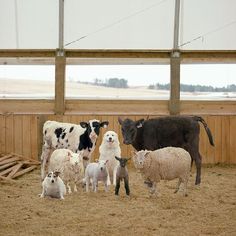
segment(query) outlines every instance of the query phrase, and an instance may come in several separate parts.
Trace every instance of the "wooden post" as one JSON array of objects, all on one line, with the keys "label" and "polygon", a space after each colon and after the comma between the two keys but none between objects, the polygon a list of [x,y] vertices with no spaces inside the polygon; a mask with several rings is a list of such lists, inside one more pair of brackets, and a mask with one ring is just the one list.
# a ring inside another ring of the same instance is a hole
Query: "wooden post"
[{"label": "wooden post", "polygon": [[170,80],[171,78],[170,85],[170,96],[169,107],[169,111],[171,115],[175,115],[179,114],[180,110],[180,51],[178,50],[179,38],[179,22],[180,4],[180,0],[175,0],[175,12],[174,27],[174,31],[173,50],[170,59]]},{"label": "wooden post", "polygon": [[54,113],[57,115],[63,115],[65,111],[65,78],[66,60],[64,48],[64,0],[59,0],[59,36],[58,40],[59,48],[56,52],[55,63],[55,104]]},{"label": "wooden post", "polygon": [[66,58],[64,54],[64,51],[58,50],[55,59],[55,106],[54,113],[57,115],[63,115],[65,111],[65,72],[66,62]]},{"label": "wooden post", "polygon": [[179,51],[173,51],[171,55],[170,62],[170,75],[171,79],[170,84],[170,96],[169,107],[169,111],[171,115],[175,115],[179,114],[180,110],[180,60],[181,60]]}]

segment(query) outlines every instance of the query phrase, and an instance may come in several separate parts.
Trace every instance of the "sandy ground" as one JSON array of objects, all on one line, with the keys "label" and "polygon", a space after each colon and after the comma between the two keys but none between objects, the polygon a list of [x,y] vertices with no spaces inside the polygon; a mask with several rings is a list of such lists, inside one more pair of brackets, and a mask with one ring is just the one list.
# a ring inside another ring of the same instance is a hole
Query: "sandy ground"
[{"label": "sandy ground", "polygon": [[161,193],[160,197],[150,197],[141,177],[133,168],[129,167],[130,179],[131,196],[126,198],[124,189],[122,184],[119,198],[114,195],[114,187],[112,186],[109,192],[105,193],[100,183],[98,193],[85,193],[80,189],[80,193],[73,193],[70,195],[66,195],[65,200],[50,199],[48,198],[42,199],[37,196],[41,191],[39,169],[25,175],[17,180],[15,183],[0,181],[0,211],[1,215],[0,226],[0,235],[69,235],[140,235],[144,236],[155,235],[195,235],[223,235],[230,236],[236,235],[236,166],[209,166],[203,168],[202,179],[202,183],[200,187],[194,186],[195,173],[192,173],[189,184],[188,191],[188,197],[183,197],[181,192],[177,194],[173,193],[177,181],[163,182],[159,183],[159,189]]}]

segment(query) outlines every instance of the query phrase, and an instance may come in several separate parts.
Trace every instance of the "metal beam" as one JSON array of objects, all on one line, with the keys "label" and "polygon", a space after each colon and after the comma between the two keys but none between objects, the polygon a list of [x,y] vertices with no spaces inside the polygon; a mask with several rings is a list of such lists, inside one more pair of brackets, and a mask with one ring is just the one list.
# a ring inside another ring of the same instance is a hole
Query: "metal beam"
[{"label": "metal beam", "polygon": [[64,46],[64,0],[59,0],[59,39],[58,44],[59,42],[58,46],[60,50],[63,50]]},{"label": "metal beam", "polygon": [[178,49],[179,41],[179,23],[180,7],[180,0],[175,0],[175,13],[174,28],[174,34],[173,49],[176,50]]}]

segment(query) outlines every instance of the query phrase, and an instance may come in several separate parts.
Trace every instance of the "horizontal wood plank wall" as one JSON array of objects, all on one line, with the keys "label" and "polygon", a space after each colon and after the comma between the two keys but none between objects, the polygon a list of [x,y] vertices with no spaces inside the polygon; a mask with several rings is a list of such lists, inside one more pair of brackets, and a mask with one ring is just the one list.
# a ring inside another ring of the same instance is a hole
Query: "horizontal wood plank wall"
[{"label": "horizontal wood plank wall", "polygon": [[[25,114],[24,115],[16,114],[7,114],[3,115],[0,115],[0,153],[8,153],[12,152],[23,155],[30,158],[37,159],[39,158],[41,152],[42,140],[42,126],[45,120],[54,120],[79,124],[80,121],[87,121],[95,118],[103,121],[107,120],[110,122],[108,129],[101,129],[101,131],[93,157],[95,159],[99,157],[98,147],[101,143],[103,134],[108,130],[113,130],[117,132],[119,136],[123,156],[127,157],[132,155],[132,147],[123,144],[123,143],[120,127],[118,123],[118,115],[95,115],[91,114],[85,115],[70,115],[58,116],[50,114],[37,115],[33,114],[29,115]],[[203,115],[202,117],[204,118],[213,134],[215,147],[211,146],[203,126],[200,124],[201,129],[200,142],[200,150],[203,159],[203,163],[221,163],[236,164],[236,115]],[[145,115],[122,115],[119,117],[124,118],[128,117],[136,120],[148,117]],[[151,115],[148,118],[157,117]]]}]

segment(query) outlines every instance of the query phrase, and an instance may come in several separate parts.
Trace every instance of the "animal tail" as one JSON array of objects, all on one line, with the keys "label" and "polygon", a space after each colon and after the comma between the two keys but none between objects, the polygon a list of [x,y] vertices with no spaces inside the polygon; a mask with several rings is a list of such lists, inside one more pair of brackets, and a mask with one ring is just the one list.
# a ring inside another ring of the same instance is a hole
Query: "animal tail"
[{"label": "animal tail", "polygon": [[214,143],[212,134],[208,126],[207,125],[207,124],[203,118],[199,116],[194,116],[194,119],[197,121],[202,123],[208,136],[209,141],[212,146],[214,146]]}]

